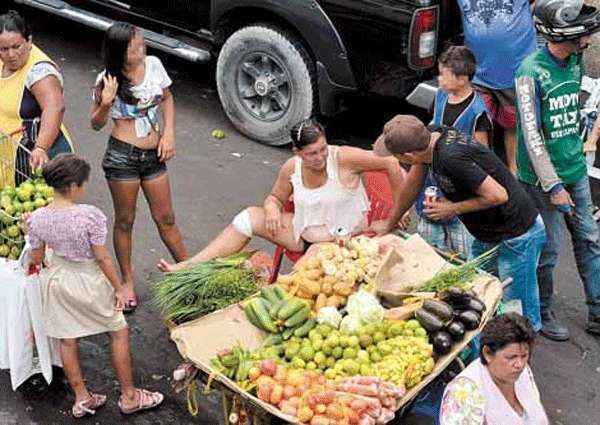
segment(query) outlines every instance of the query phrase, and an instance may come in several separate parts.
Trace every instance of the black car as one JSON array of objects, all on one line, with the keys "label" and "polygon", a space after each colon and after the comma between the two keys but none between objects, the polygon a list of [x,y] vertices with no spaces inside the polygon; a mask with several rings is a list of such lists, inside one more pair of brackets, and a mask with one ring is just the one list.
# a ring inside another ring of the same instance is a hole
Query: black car
[{"label": "black car", "polygon": [[[433,75],[441,40],[446,40],[460,32],[460,21],[455,0],[13,0],[18,3],[104,30],[117,20],[129,21],[143,29],[148,45],[194,62],[203,63],[216,59],[216,81],[221,102],[228,117],[240,132],[255,140],[272,145],[289,143],[289,128],[300,120],[313,114],[331,116],[340,110],[340,100],[354,93],[374,93],[388,96],[405,97],[420,83]],[[423,94],[418,90],[414,98]]]}]

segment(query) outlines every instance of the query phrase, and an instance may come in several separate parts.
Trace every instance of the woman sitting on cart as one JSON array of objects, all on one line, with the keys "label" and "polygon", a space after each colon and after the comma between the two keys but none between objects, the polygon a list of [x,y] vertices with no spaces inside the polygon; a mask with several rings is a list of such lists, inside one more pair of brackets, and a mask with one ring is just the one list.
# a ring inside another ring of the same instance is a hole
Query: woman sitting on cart
[{"label": "woman sitting on cart", "polygon": [[527,319],[515,313],[508,313],[492,319],[484,328],[481,335],[481,358],[473,362],[450,383],[446,389],[443,397],[440,414],[440,425],[466,424],[473,425],[545,425],[549,423],[540,399],[540,395],[528,363],[535,337],[535,332]]},{"label": "woman sitting on cart", "polygon": [[[16,143],[8,145],[0,142],[0,160],[6,169],[14,169],[14,163],[18,164],[17,170],[26,175],[30,174],[28,165],[35,169],[58,154],[72,151],[70,137],[62,122],[64,111],[63,78],[57,65],[32,42],[32,34],[24,19],[14,10],[0,16],[0,99],[0,134],[11,135],[22,142],[27,151],[21,147],[15,151]],[[13,173],[9,176],[0,176],[0,187],[7,184],[13,184]],[[18,130],[25,127],[25,134]]]},{"label": "woman sitting on cart", "polygon": [[[405,174],[393,158],[380,158],[365,150],[346,146],[328,146],[323,126],[310,118],[293,126],[291,134],[294,156],[285,162],[270,193],[266,198],[262,207],[249,207],[240,212],[218,237],[205,248],[189,260],[173,265],[161,259],[157,266],[164,271],[175,271],[218,257],[223,257],[242,250],[253,236],[258,236],[292,251],[304,251],[310,243],[332,241],[336,230],[342,228],[354,236],[367,230],[366,216],[370,207],[366,191],[361,178],[364,171],[387,171],[394,199]],[[282,207],[293,196],[295,213],[284,212]]]}]

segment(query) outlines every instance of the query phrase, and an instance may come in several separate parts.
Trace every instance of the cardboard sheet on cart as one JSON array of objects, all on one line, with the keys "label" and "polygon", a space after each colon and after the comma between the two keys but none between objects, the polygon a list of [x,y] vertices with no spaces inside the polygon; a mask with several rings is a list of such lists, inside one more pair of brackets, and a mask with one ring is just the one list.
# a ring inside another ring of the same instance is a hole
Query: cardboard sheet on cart
[{"label": "cardboard sheet on cart", "polygon": [[[214,357],[219,350],[229,348],[238,343],[249,349],[257,348],[267,334],[255,327],[246,319],[242,308],[236,304],[203,317],[176,327],[171,332],[171,338],[175,343],[182,357],[191,362],[199,369],[210,375],[213,371],[209,360]],[[273,406],[244,391],[233,381],[222,375],[215,376],[215,378],[232,390],[236,392],[271,414],[291,423],[296,423],[295,418],[284,414]]]},{"label": "cardboard sheet on cart", "polygon": [[[250,349],[258,347],[267,334],[250,324],[245,317],[243,311],[239,305],[234,305],[225,309],[215,312],[204,317],[178,326],[171,331],[171,336],[183,358],[193,363],[201,370],[208,374],[213,372],[209,362],[220,349],[228,348],[239,342],[245,347]],[[500,281],[488,275],[483,275],[477,278],[474,288],[486,305],[486,311],[482,319],[481,328],[487,322],[495,310],[502,296],[502,287]],[[446,368],[475,335],[479,331],[471,331],[466,334],[462,342],[455,345],[450,353],[438,360],[432,373],[416,386],[410,389],[400,403],[399,408],[406,404],[420,391]],[[409,251],[413,250],[421,259],[421,263],[428,261],[431,267],[436,264],[440,267],[448,266],[444,259],[438,256],[433,249],[422,246],[422,240],[418,237],[411,242],[411,238],[407,239],[404,250]],[[268,412],[289,422],[295,423],[294,418],[284,414],[274,407],[245,392],[232,381],[222,376],[216,376],[218,380]],[[414,269],[411,274],[413,278],[417,273],[423,273],[427,279],[433,275],[427,267],[418,270]],[[396,254],[390,252],[386,257],[389,266],[394,261]],[[408,319],[412,313],[408,312],[395,318],[399,319]],[[422,260],[426,257],[430,257],[432,253],[440,259]],[[380,279],[385,277],[381,274]]]}]

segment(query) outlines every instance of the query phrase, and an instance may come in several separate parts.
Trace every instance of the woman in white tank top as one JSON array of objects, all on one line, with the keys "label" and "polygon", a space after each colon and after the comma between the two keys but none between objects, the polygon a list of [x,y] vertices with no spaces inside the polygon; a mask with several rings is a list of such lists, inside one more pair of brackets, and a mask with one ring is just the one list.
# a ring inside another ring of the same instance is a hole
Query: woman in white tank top
[{"label": "woman in white tank top", "polygon": [[[370,206],[361,177],[364,171],[387,171],[395,199],[405,173],[393,157],[384,158],[376,156],[370,151],[352,147],[328,145],[323,128],[318,122],[308,119],[294,126],[291,131],[294,156],[285,162],[270,193],[266,198],[262,207],[249,207],[238,214],[227,228],[205,248],[189,260],[173,265],[161,259],[157,267],[164,271],[172,271],[192,266],[197,263],[237,252],[244,248],[250,240],[255,235],[293,251],[304,251],[306,242],[313,243],[334,240],[333,232],[341,227],[354,235],[366,231],[366,216]],[[295,213],[283,212],[283,204],[293,196]]]}]

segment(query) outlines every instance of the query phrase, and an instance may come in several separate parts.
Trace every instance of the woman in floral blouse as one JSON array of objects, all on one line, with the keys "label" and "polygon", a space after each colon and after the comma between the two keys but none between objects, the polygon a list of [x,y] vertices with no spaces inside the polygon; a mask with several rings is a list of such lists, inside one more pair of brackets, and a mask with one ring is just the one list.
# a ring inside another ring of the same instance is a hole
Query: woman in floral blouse
[{"label": "woman in floral blouse", "polygon": [[472,363],[448,385],[444,394],[440,414],[440,425],[549,425],[548,420],[540,399],[540,395],[528,364],[535,336],[535,332],[525,317],[513,313],[509,313],[492,319],[483,330],[481,341],[482,349],[480,358]]}]

